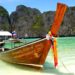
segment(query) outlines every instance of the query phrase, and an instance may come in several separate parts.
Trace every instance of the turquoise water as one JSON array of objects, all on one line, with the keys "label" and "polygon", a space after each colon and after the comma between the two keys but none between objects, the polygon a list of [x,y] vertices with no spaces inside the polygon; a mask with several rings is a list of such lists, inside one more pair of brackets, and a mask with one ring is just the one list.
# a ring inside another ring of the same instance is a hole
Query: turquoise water
[{"label": "turquoise water", "polygon": [[[57,51],[58,51],[58,68],[57,68],[58,70],[53,69],[53,64],[55,63],[53,62],[54,60],[53,60],[53,54],[52,54],[52,50],[51,49],[46,60],[47,62],[44,65],[46,69],[44,70],[49,69],[50,70],[50,68],[52,68],[51,70],[53,73],[56,73],[55,75],[66,75],[66,72],[68,72],[68,73],[73,73],[73,74],[67,74],[67,75],[75,75],[75,37],[62,37],[62,38],[57,38]],[[58,74],[59,72],[60,74]],[[58,71],[58,73],[57,72]],[[53,69],[53,70],[52,69]],[[61,73],[60,73],[61,72]]]},{"label": "turquoise water", "polygon": [[[44,66],[43,70],[35,70],[31,68],[25,66],[15,65],[10,64],[2,61],[0,59],[0,74],[3,75],[11,75],[9,74],[14,75],[22,75],[20,74],[25,75],[30,75],[31,74],[36,75],[34,74],[39,75],[37,74],[42,75],[74,75],[75,73],[75,37],[64,37],[60,38],[57,38],[58,43],[57,43],[58,57],[59,63],[57,68],[54,68],[54,64],[53,59],[52,50],[49,51],[51,52],[49,52],[45,63]],[[22,39],[22,41],[28,43],[26,42],[30,42],[38,39],[35,39],[37,38],[33,39],[29,39],[29,41],[27,40]],[[10,44],[9,41],[8,43]]]},{"label": "turquoise water", "polygon": [[64,63],[69,65],[70,64],[74,64],[75,66],[75,37],[64,37],[62,38],[58,38],[58,50],[59,60],[60,58],[63,62],[64,60]]},{"label": "turquoise water", "polygon": [[19,46],[24,45],[31,42],[41,39],[39,38],[33,38],[29,39],[31,38],[28,38],[24,39],[20,39],[21,42],[19,43],[15,43],[11,41],[7,40],[5,42],[4,48],[6,48],[11,49]]}]

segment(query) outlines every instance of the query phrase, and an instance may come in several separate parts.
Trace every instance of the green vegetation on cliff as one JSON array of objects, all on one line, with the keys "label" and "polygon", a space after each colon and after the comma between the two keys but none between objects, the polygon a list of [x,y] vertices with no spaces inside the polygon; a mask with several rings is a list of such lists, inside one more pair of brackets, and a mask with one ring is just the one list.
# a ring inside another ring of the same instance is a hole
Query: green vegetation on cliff
[{"label": "green vegetation on cliff", "polygon": [[[0,30],[10,30],[8,31],[13,30],[11,31],[16,30],[18,36],[23,37],[24,37],[26,33],[27,33],[29,37],[34,37],[45,36],[47,33],[49,31],[54,19],[55,11],[49,11],[42,13],[38,10],[39,9],[27,7],[23,5],[19,5],[15,8],[17,9],[11,13],[9,17],[9,15],[6,9],[1,6],[0,7]],[[58,36],[71,36],[75,35],[75,7],[68,7],[68,8],[63,21],[58,34],[60,35]]]},{"label": "green vegetation on cliff", "polygon": [[0,7],[0,30],[9,30],[9,15],[6,9],[1,6]]}]

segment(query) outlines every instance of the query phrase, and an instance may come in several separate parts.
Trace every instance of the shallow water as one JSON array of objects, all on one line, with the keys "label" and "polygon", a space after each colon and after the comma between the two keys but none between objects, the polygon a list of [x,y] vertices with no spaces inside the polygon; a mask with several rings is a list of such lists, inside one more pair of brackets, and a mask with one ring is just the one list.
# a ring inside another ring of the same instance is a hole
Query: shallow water
[{"label": "shallow water", "polygon": [[30,75],[31,74],[36,75],[40,74],[38,75],[74,75],[75,74],[74,69],[75,71],[75,37],[64,37],[60,38],[57,38],[58,44],[57,43],[58,50],[58,54],[59,64],[57,68],[54,68],[53,62],[53,58],[52,51],[51,49],[50,52],[49,52],[45,63],[43,69],[37,69],[25,66],[12,64],[5,62],[1,60],[0,61],[0,75]]},{"label": "shallow water", "polygon": [[24,45],[31,42],[41,39],[39,38],[33,38],[29,39],[31,38],[27,38],[25,39],[18,39],[21,41],[19,43],[15,43],[11,41],[7,40],[5,40],[5,43],[4,48],[6,48],[11,49],[19,46]]}]

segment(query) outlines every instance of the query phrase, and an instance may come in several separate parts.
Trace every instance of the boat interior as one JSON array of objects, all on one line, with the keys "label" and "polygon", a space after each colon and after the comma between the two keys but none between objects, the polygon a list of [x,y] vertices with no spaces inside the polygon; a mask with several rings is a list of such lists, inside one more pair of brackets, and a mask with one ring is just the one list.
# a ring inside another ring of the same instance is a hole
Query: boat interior
[{"label": "boat interior", "polygon": [[22,38],[24,39],[20,39],[10,40],[4,40],[1,42],[0,43],[0,52],[2,52],[6,51],[20,47],[26,45],[33,43],[39,40],[41,40],[41,38]]}]

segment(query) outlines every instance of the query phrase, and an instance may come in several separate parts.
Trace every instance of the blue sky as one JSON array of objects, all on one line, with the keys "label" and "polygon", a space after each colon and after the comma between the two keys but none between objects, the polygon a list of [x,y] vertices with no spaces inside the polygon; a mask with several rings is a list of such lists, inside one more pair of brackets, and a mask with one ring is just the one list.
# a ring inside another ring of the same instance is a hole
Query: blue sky
[{"label": "blue sky", "polygon": [[51,10],[54,11],[55,11],[57,2],[61,2],[64,3],[69,6],[75,6],[75,0],[0,0],[0,6],[2,6],[6,9],[8,9],[6,10],[10,13],[13,11],[15,11],[17,5],[25,5],[25,6],[39,9],[41,12],[48,11],[50,10],[51,12]]}]

